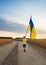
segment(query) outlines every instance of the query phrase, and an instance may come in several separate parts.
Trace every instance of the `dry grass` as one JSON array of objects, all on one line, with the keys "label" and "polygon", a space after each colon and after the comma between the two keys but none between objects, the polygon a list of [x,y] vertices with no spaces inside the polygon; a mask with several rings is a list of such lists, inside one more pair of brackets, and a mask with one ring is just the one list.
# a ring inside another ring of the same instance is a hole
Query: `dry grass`
[{"label": "dry grass", "polygon": [[35,44],[44,48],[46,48],[46,39],[34,39],[36,40],[27,39],[27,42],[30,43]]},{"label": "dry grass", "polygon": [[2,45],[8,43],[12,41],[12,39],[0,39],[0,45]]}]

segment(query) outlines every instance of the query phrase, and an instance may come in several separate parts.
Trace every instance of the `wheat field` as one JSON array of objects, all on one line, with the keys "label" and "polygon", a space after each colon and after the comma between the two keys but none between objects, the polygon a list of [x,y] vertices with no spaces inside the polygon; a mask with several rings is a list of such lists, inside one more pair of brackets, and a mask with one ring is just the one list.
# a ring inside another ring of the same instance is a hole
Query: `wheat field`
[{"label": "wheat field", "polygon": [[12,39],[0,39],[0,45],[6,44],[12,41]]},{"label": "wheat field", "polygon": [[37,45],[41,47],[46,48],[46,39],[37,39],[33,40],[31,39],[27,39],[27,43],[31,43]]}]

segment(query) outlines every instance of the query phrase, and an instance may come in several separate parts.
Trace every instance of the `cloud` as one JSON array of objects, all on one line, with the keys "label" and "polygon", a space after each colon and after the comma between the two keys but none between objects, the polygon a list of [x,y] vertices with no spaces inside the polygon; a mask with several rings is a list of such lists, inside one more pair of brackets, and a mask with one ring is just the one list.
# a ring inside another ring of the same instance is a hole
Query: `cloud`
[{"label": "cloud", "polygon": [[22,24],[12,22],[12,23],[7,20],[3,19],[0,19],[0,30],[7,31],[15,32],[24,33],[26,29],[26,26]]},{"label": "cloud", "polygon": [[37,32],[39,34],[46,34],[46,30],[42,30],[38,29]]},{"label": "cloud", "polygon": [[0,16],[1,19],[4,19],[8,21],[7,23],[17,23],[21,24],[26,25],[29,23],[28,18],[26,21],[26,18],[22,18],[10,16],[6,15],[1,15],[3,16]]},{"label": "cloud", "polygon": [[[12,18],[8,17],[2,18],[4,17],[0,18],[0,30],[5,31],[16,32],[21,33],[25,33],[27,28],[27,25],[23,25],[25,24],[19,22],[20,19],[13,18],[11,17]],[[35,26],[36,28],[37,33],[40,34],[46,34],[46,31],[43,27],[41,30],[40,26]],[[18,22],[17,23],[17,21],[18,21]],[[22,22],[22,21],[21,20],[21,22]],[[42,23],[41,22],[41,24],[42,24]],[[40,25],[40,24],[39,23],[39,25]]]}]

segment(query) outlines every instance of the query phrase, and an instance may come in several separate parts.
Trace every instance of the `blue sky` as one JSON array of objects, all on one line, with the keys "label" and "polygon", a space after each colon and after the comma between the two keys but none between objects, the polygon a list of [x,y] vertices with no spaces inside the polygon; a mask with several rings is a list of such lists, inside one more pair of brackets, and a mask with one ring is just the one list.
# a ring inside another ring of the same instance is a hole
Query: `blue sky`
[{"label": "blue sky", "polygon": [[29,17],[29,15],[33,14],[31,15],[35,15],[38,14],[36,15],[41,14],[45,14],[46,12],[46,0],[0,0],[0,14],[2,15],[6,15],[16,17],[26,17],[24,16]]},{"label": "blue sky", "polygon": [[12,22],[26,25],[28,25],[30,17],[31,14],[32,16],[32,18],[35,26],[37,30],[40,29],[38,30],[42,30],[46,31],[46,0],[0,0],[0,18],[4,18],[8,20],[9,22],[6,23],[14,23]]}]

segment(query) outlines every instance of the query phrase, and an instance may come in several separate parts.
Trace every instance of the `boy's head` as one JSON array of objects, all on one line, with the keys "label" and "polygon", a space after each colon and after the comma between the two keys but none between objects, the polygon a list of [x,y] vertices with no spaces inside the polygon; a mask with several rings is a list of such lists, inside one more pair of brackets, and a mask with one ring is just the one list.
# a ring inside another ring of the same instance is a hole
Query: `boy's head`
[{"label": "boy's head", "polygon": [[23,38],[26,38],[24,35]]}]

